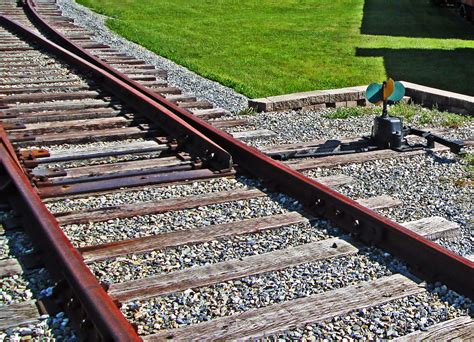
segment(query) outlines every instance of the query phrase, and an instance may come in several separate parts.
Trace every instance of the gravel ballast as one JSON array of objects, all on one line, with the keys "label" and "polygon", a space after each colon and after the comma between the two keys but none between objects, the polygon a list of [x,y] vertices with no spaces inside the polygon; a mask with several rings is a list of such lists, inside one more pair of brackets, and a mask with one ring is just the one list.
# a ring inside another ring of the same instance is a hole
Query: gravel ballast
[{"label": "gravel ballast", "polygon": [[0,305],[5,305],[23,302],[31,299],[33,296],[32,292],[28,288],[28,284],[27,280],[20,275],[15,274],[11,276],[3,277],[0,280]]},{"label": "gravel ballast", "polygon": [[183,269],[212,264],[229,260],[238,259],[250,256],[257,255],[326,239],[330,237],[329,232],[331,228],[326,229],[327,222],[317,222],[310,224],[291,225],[282,228],[269,230],[257,233],[224,238],[194,245],[182,246],[138,254],[132,254],[94,263],[90,267],[100,280],[107,283],[121,282],[126,280],[139,279],[159,274],[168,273]]},{"label": "gravel ballast", "polygon": [[[321,110],[296,110],[277,112],[258,113],[254,115],[239,116],[235,118],[247,119],[252,128],[244,127],[234,127],[226,130],[230,132],[236,132],[251,129],[267,129],[277,133],[274,136],[265,138],[257,138],[246,142],[254,147],[265,147],[280,144],[285,144],[307,142],[325,139],[353,138],[366,135],[370,135],[371,129],[375,115],[365,115],[343,119],[326,118],[326,115],[334,111],[334,109],[328,108]],[[457,128],[435,127],[431,127],[418,123],[412,125],[418,128],[437,131],[442,136],[452,139],[473,139],[474,126],[474,122]]]},{"label": "gravel ballast", "polygon": [[[168,328],[176,328],[296,299],[401,272],[406,272],[405,266],[388,254],[372,248],[364,248],[358,254],[299,266],[165,295],[144,301],[125,303],[122,308],[127,317],[138,324],[140,334],[149,334]],[[461,235],[459,239],[438,242],[461,255],[473,254],[472,218],[472,187],[460,182],[468,176],[465,166],[448,153],[437,156],[427,155],[356,164],[328,169],[317,169],[306,172],[311,178],[340,174],[354,177],[356,183],[343,186],[339,191],[355,199],[387,194],[402,200],[402,206],[381,211],[387,216],[399,222],[409,221],[436,215],[461,224]],[[91,268],[102,282],[110,283],[145,277],[270,252],[339,235],[338,231],[323,222],[318,225],[307,224],[223,239],[200,244],[125,256],[93,264]],[[388,339],[404,335],[419,329],[423,330],[436,323],[466,314],[473,309],[471,301],[448,290],[442,283],[428,288],[430,292],[397,300],[372,308],[360,310],[320,323],[307,325],[265,339],[269,340],[372,339]],[[86,224],[63,226],[64,230],[77,247],[146,236],[176,230],[188,229],[283,213],[301,208],[285,196],[268,197],[213,205],[187,210]],[[247,105],[246,98],[221,85],[205,79],[110,32],[104,24],[105,17],[96,14],[70,0],[58,0],[62,10],[80,25],[97,32],[97,40],[168,71],[170,84],[236,113]],[[373,115],[347,119],[330,119],[322,117],[332,109],[319,111],[302,110],[244,116],[251,122],[249,127],[236,127],[228,130],[269,129],[277,133],[274,137],[251,140],[251,144],[258,147],[276,144],[359,136],[370,132]],[[255,182],[244,179],[218,179],[209,181],[125,191],[48,202],[50,210],[57,213],[107,207],[258,186]],[[24,327],[0,331],[0,338],[18,339],[22,336],[45,338],[52,336],[61,340],[75,339],[65,316],[61,313],[55,317],[42,317],[39,322]],[[22,275],[1,278],[0,305],[23,300],[51,292],[50,284],[38,280],[33,292]],[[473,125],[453,130],[447,136],[457,138],[472,138]],[[79,151],[82,145],[60,145],[48,149],[59,151]],[[96,159],[90,164],[98,164],[129,160],[125,157]],[[76,167],[90,163],[81,161],[55,164],[62,167]],[[124,142],[94,143],[96,147],[125,144]],[[23,242],[16,244],[25,250],[32,247]]]},{"label": "gravel ballast", "polygon": [[52,213],[61,213],[71,211],[77,211],[110,207],[120,205],[137,203],[151,201],[156,201],[187,196],[193,196],[212,193],[242,189],[251,189],[258,185],[257,181],[244,177],[236,178],[217,178],[208,180],[198,181],[187,184],[172,184],[164,186],[151,186],[142,188],[138,190],[129,189],[121,191],[114,192],[82,197],[82,196],[70,199],[65,198],[45,204]]},{"label": "gravel ballast", "polygon": [[[6,305],[22,303],[26,301],[32,301],[43,298],[46,296],[51,296],[54,283],[47,270],[43,268],[39,268],[31,270],[23,268],[23,273],[2,277],[0,279],[0,311]],[[53,316],[45,315],[39,316],[38,320],[34,322],[6,329],[0,329],[0,340],[14,341],[27,340],[45,340],[76,341],[77,339],[74,332],[71,328],[67,317],[62,311]],[[33,245],[31,239],[23,232],[19,230],[14,230],[3,233],[2,240],[7,248],[2,253],[2,259],[11,258],[17,258],[33,251]],[[0,212],[0,226],[5,219],[12,215],[10,213]]]},{"label": "gravel ballast", "polygon": [[[16,82],[12,84],[0,84],[0,93],[2,88],[8,89],[11,88],[20,88],[39,87],[38,83],[28,83],[28,81],[43,82],[54,80],[59,80],[53,84],[57,86],[62,85],[86,85],[87,81],[79,74],[74,71],[66,64],[61,62],[54,56],[50,55],[44,51],[38,51],[34,50],[26,54],[24,58],[20,59],[14,63],[8,62],[4,63],[10,67],[7,71],[1,71],[2,83]],[[59,89],[48,89],[48,85],[40,85],[46,89],[41,92],[53,92],[64,91]],[[20,78],[14,75],[20,73],[25,76],[29,74],[29,78],[22,77]],[[15,64],[23,63],[20,69],[16,69]],[[24,66],[24,63],[29,63],[33,69]],[[38,73],[37,67],[41,67],[42,72]],[[54,75],[50,74],[54,71]]]},{"label": "gravel ballast", "polygon": [[259,340],[266,341],[299,340],[313,341],[326,340],[385,340],[403,336],[418,330],[425,331],[431,325],[468,314],[472,309],[472,302],[468,299],[458,295],[451,291],[447,292],[445,286],[441,285],[433,291],[406,297],[378,306],[355,311],[343,316],[337,316],[324,322],[308,324],[300,328],[295,328],[280,334],[266,337]]},{"label": "gravel ballast", "polygon": [[20,327],[13,327],[8,329],[0,330],[0,339],[3,341],[26,341],[31,340],[52,341],[56,340],[61,341],[66,341],[70,342],[77,341],[77,339],[69,324],[69,319],[65,317],[64,313],[60,312],[56,316],[52,317],[48,315],[42,315],[38,321],[33,323],[23,325]]},{"label": "gravel ballast", "polygon": [[450,221],[460,224],[461,237],[448,241],[439,241],[442,245],[462,255],[468,255],[474,253],[474,236],[472,236],[472,200],[474,193],[473,187],[463,182],[470,177],[465,162],[449,152],[435,155],[422,155],[410,157],[372,161],[329,168],[319,168],[304,172],[308,176],[314,178],[324,176],[341,174],[354,176],[355,182],[348,185],[341,186],[338,191],[352,198],[366,198],[385,194],[401,200],[403,205],[380,211],[386,216],[400,223],[433,216],[440,216]]},{"label": "gravel ballast", "polygon": [[[173,211],[160,214],[139,216],[130,218],[118,219],[111,220],[104,222],[98,222],[86,224],[74,224],[62,226],[63,230],[69,238],[73,244],[80,247],[152,235],[176,230],[189,229],[199,227],[236,221],[249,218],[260,217],[284,213],[289,210],[280,204],[278,199],[274,200],[268,197],[263,197],[242,201],[228,202],[224,203],[199,207],[195,209]],[[285,196],[279,196],[281,201]]]},{"label": "gravel ballast", "polygon": [[[330,112],[330,109],[323,110],[304,110],[280,112],[275,112],[259,113],[252,115],[239,116],[240,119],[247,119],[254,129],[269,129],[277,134],[267,138],[256,138],[245,142],[251,145],[257,147],[269,146],[278,144],[297,143],[323,139],[330,139],[338,137],[356,137],[370,132],[370,127],[374,118],[368,116],[364,117],[346,119],[346,120],[324,118],[323,115]],[[229,129],[230,133],[245,130],[241,127],[237,127]]]},{"label": "gravel ballast", "polygon": [[395,261],[390,267],[384,260],[386,257],[378,251],[368,249],[356,255],[343,257],[287,268],[283,270],[246,277],[236,280],[179,292],[143,301],[130,302],[123,305],[122,310],[129,318],[139,326],[139,333],[146,334],[157,332],[162,329],[171,328],[203,322],[214,318],[228,316],[245,311],[291,300],[369,280],[392,274],[392,270],[404,267]]}]

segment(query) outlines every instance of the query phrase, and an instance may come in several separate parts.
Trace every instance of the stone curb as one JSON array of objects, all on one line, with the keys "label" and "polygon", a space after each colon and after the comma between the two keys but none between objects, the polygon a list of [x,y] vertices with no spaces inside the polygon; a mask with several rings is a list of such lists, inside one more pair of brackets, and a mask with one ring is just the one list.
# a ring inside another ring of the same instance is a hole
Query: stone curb
[{"label": "stone curb", "polygon": [[293,109],[310,108],[315,109],[328,107],[366,105],[365,94],[366,86],[359,86],[357,87],[352,87],[328,90],[320,90],[276,96],[249,100],[249,106],[260,112],[261,111],[279,111]]},{"label": "stone curb", "polygon": [[406,88],[406,95],[411,97],[412,101],[423,106],[430,107],[436,106],[441,110],[446,110],[450,112],[474,116],[474,97],[457,93],[451,92],[403,81]]},{"label": "stone curb", "polygon": [[[249,100],[248,106],[259,112],[282,111],[286,110],[307,109],[319,109],[329,107],[343,107],[366,106],[365,91],[367,86],[358,86],[345,88],[326,90],[321,90],[289,94]],[[403,81],[406,88],[406,95],[410,98],[412,102],[423,106],[430,107],[437,106],[439,109],[461,114],[474,115],[474,97],[433,88]]]}]

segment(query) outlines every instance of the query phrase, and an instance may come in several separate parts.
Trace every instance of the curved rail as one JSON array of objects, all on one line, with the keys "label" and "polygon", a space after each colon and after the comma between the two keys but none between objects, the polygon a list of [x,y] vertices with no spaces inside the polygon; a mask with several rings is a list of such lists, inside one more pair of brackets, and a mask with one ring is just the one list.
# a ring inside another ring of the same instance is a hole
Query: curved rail
[{"label": "curved rail", "polygon": [[91,63],[113,75],[145,96],[157,102],[232,154],[233,159],[244,169],[255,176],[264,180],[278,190],[300,201],[310,212],[328,219],[334,224],[366,243],[375,245],[401,258],[411,266],[414,273],[429,281],[441,281],[457,291],[472,298],[474,294],[474,263],[460,256],[384,217],[360,205],[356,202],[284,165],[212,126],[130,78],[78,46],[52,27],[36,12],[33,0],[27,0],[25,5],[34,22],[49,34],[51,38]]},{"label": "curved rail", "polygon": [[[141,340],[132,326],[114,303],[83,261],[82,257],[66,237],[55,218],[42,202],[38,194],[23,171],[14,149],[0,124],[0,172],[3,183],[0,188],[1,193],[8,196],[15,208],[22,212],[23,226],[38,243],[45,257],[45,261],[51,273],[65,285],[64,292],[68,293],[62,301],[66,301],[64,308],[74,319],[76,329],[85,340],[137,341]],[[99,79],[104,87],[129,103],[133,99],[133,105],[146,114],[152,121],[159,122],[164,129],[170,131],[170,135],[182,138],[185,144],[184,148],[208,161],[218,172],[232,169],[232,160],[231,155],[179,118],[152,100],[142,95],[116,78],[42,37],[5,16],[0,16],[0,22],[3,26],[24,36],[83,71]]]}]

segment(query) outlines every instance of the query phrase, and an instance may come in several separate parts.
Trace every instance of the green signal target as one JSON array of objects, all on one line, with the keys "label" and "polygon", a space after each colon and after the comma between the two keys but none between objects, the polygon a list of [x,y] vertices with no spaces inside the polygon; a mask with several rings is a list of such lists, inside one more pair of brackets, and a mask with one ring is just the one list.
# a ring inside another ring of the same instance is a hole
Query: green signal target
[{"label": "green signal target", "polygon": [[403,84],[401,82],[397,81],[396,80],[394,87],[394,89],[392,93],[388,98],[387,100],[395,102],[400,101],[405,95],[405,88]]},{"label": "green signal target", "polygon": [[368,101],[374,104],[375,104],[383,100],[383,84],[373,83],[368,86],[368,87],[366,91],[366,97]]}]

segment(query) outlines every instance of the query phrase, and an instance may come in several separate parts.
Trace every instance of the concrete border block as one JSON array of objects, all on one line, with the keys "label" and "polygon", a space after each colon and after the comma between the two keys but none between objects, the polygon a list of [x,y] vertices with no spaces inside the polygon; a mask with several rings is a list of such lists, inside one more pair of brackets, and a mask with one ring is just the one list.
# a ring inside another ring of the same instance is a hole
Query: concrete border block
[{"label": "concrete border block", "polygon": [[317,104],[303,107],[300,109],[309,110],[318,110],[327,108],[326,103],[320,103],[322,104]]},{"label": "concrete border block", "polygon": [[411,97],[414,103],[430,107],[437,106],[439,109],[466,115],[474,115],[474,97],[430,87],[404,81],[401,83],[403,83],[406,89],[406,95]]},{"label": "concrete border block", "polygon": [[[349,100],[351,101],[346,101],[346,107],[357,107],[359,105],[357,100]],[[364,104],[365,106],[365,103]]]},{"label": "concrete border block", "polygon": [[364,85],[359,87],[352,87],[337,89],[312,91],[308,92],[296,93],[276,96],[249,100],[249,107],[253,108],[257,111],[280,111],[293,109],[310,108],[317,108],[318,106],[333,103],[346,103],[349,101],[359,101],[365,99],[365,89]]},{"label": "concrete border block", "polygon": [[[337,89],[310,91],[249,100],[248,106],[253,108],[258,112],[262,112],[304,109],[319,109],[327,107],[360,106],[368,106],[365,96],[366,86],[357,86]],[[402,81],[406,89],[406,96],[410,98],[413,103],[428,107],[436,106],[441,110],[445,110],[466,115],[474,115],[474,97],[429,87],[409,82]]]},{"label": "concrete border block", "polygon": [[258,99],[249,99],[248,104],[249,107],[253,108],[258,112],[266,112],[273,111],[273,103],[269,100],[266,98],[260,98]]}]

